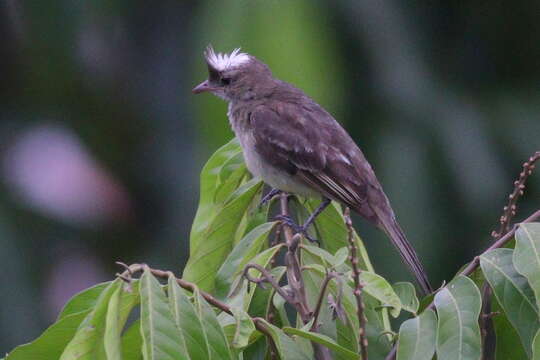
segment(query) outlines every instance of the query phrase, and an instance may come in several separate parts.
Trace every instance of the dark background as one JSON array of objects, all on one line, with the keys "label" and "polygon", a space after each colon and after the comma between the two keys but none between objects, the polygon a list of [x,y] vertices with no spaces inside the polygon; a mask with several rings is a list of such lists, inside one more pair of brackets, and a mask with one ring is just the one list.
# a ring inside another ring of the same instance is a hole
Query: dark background
[{"label": "dark background", "polygon": [[[226,103],[209,95],[194,97],[189,90],[206,76],[202,52],[209,42],[219,51],[229,51],[238,46],[269,64],[276,76],[296,84],[329,110],[351,133],[373,165],[409,238],[416,246],[435,284],[439,284],[488,244],[521,163],[540,146],[540,1],[394,1],[390,0],[288,1],[267,0],[205,1],[66,0],[50,1],[4,0],[0,6],[0,260],[2,279],[0,283],[0,354],[37,336],[52,322],[66,299],[81,289],[114,277],[116,260],[150,263],[154,266],[180,271],[186,260],[190,225],[197,207],[199,171],[209,155],[232,137],[226,117]],[[360,221],[355,221],[378,271],[393,281],[409,279],[387,239]],[[540,173],[531,179],[517,217],[523,217],[540,205]]]}]

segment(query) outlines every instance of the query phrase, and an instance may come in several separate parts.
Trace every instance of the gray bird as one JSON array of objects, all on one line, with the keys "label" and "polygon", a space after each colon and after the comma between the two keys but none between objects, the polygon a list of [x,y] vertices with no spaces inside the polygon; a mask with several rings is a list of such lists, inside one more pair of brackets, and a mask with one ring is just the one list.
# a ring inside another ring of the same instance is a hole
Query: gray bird
[{"label": "gray bird", "polygon": [[280,218],[300,232],[306,234],[307,228],[332,200],[338,201],[354,210],[386,233],[415,277],[423,293],[427,294],[432,292],[427,276],[413,248],[406,238],[397,221],[388,199],[368,162],[361,151],[348,134],[333,117],[318,104],[294,86],[273,77],[269,67],[256,58],[237,49],[228,54],[216,54],[210,45],[204,53],[209,73],[209,78],[193,89],[194,93],[210,92],[228,102],[228,119],[241,145],[248,170],[274,189],[265,199],[269,198],[280,191],[308,197],[323,197],[320,205],[301,227],[288,218]]}]

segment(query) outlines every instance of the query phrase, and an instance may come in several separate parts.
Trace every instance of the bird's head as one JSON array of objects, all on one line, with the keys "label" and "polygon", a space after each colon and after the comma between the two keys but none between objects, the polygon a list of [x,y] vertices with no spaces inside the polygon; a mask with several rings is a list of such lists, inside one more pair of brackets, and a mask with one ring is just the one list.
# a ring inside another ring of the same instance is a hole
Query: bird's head
[{"label": "bird's head", "polygon": [[263,96],[272,88],[273,82],[272,75],[267,65],[250,55],[242,52],[237,48],[229,54],[216,53],[210,45],[204,53],[205,59],[208,67],[209,75],[208,79],[197,86],[191,91],[196,94],[204,92],[209,92],[228,101],[237,101],[248,100]]}]

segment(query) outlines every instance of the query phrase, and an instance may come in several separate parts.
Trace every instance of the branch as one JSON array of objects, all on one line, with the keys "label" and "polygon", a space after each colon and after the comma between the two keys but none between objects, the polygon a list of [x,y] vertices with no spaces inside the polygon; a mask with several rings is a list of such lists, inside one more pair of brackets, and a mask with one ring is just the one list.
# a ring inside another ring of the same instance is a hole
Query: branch
[{"label": "branch", "polygon": [[[483,252],[479,255],[474,258],[458,275],[469,276],[478,268],[479,264],[479,257],[494,249],[503,247],[506,243],[512,239],[517,229],[517,226],[515,226],[503,236],[495,242]],[[540,218],[540,209],[533,213],[528,217],[520,223],[527,223],[532,222]],[[390,353],[387,355],[386,360],[390,360],[395,359],[396,351],[396,346],[394,346]],[[434,309],[434,304],[432,301],[425,309]]]},{"label": "branch", "polygon": [[492,291],[490,285],[486,280],[483,285],[481,293],[482,302],[481,315],[480,313],[479,323],[481,335],[482,353],[481,360],[488,360],[493,350],[487,348],[487,344],[491,344],[494,335],[493,331],[493,327],[491,307],[491,299]]},{"label": "branch", "polygon": [[[267,282],[270,283],[277,293],[281,296],[288,302],[295,307],[295,299],[284,290],[279,285],[275,280],[270,272],[259,264],[248,263],[245,267],[242,276],[246,278],[247,280],[256,284],[259,284],[263,282]],[[262,278],[256,278],[252,277],[249,273],[249,269],[254,268],[262,274]]]},{"label": "branch", "polygon": [[368,351],[367,353],[368,341],[366,335],[366,318],[364,314],[364,306],[361,295],[362,295],[363,284],[361,284],[360,279],[361,270],[358,266],[357,247],[354,238],[352,223],[350,216],[350,209],[347,207],[344,212],[345,223],[347,227],[350,255],[349,259],[352,265],[353,275],[355,286],[354,293],[357,304],[357,313],[359,324],[359,344],[362,356],[362,360],[368,360]]},{"label": "branch", "polygon": [[[298,246],[301,238],[300,234],[293,235],[293,229],[289,226],[283,223],[283,231],[287,248],[285,256],[285,260],[287,279],[294,301],[294,305],[298,312],[303,324],[307,324],[312,318],[312,313],[309,307],[298,254]],[[316,360],[331,360],[332,358],[329,349],[322,345],[312,342]],[[288,194],[282,192],[280,200],[280,210],[282,216],[289,216],[288,201]]]},{"label": "branch", "polygon": [[318,320],[321,308],[323,303],[324,295],[328,286],[328,285],[332,279],[334,279],[337,275],[338,274],[332,271],[333,272],[328,273],[325,278],[322,285],[313,315],[313,323],[310,329],[310,331],[315,332],[318,330]]},{"label": "branch", "polygon": [[[195,284],[176,277],[174,275],[171,271],[164,271],[151,268],[145,264],[133,264],[128,266],[120,262],[116,263],[127,269],[121,274],[116,274],[125,281],[130,281],[133,274],[147,270],[153,275],[163,279],[167,279],[172,276],[180,287],[193,293],[198,288]],[[210,294],[200,290],[198,291],[204,299],[211,305],[232,316],[234,316],[229,306],[226,304],[218,300]],[[273,339],[269,330],[265,327],[261,318],[256,317],[251,319],[257,329],[266,336],[269,344],[275,354],[278,354],[278,349]]]}]

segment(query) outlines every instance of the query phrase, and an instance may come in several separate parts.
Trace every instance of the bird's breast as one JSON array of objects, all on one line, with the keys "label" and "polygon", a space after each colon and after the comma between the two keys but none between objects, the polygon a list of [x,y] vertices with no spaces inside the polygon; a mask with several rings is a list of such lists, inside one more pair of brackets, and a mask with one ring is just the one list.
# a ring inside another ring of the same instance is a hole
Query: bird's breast
[{"label": "bird's breast", "polygon": [[309,197],[318,196],[318,193],[314,191],[299,180],[296,175],[292,175],[282,169],[276,167],[262,157],[258,152],[256,148],[256,141],[253,133],[254,129],[250,128],[247,119],[234,118],[240,113],[229,111],[229,119],[234,132],[239,141],[243,151],[244,160],[248,169],[253,176],[258,177],[271,187],[287,192]]}]

